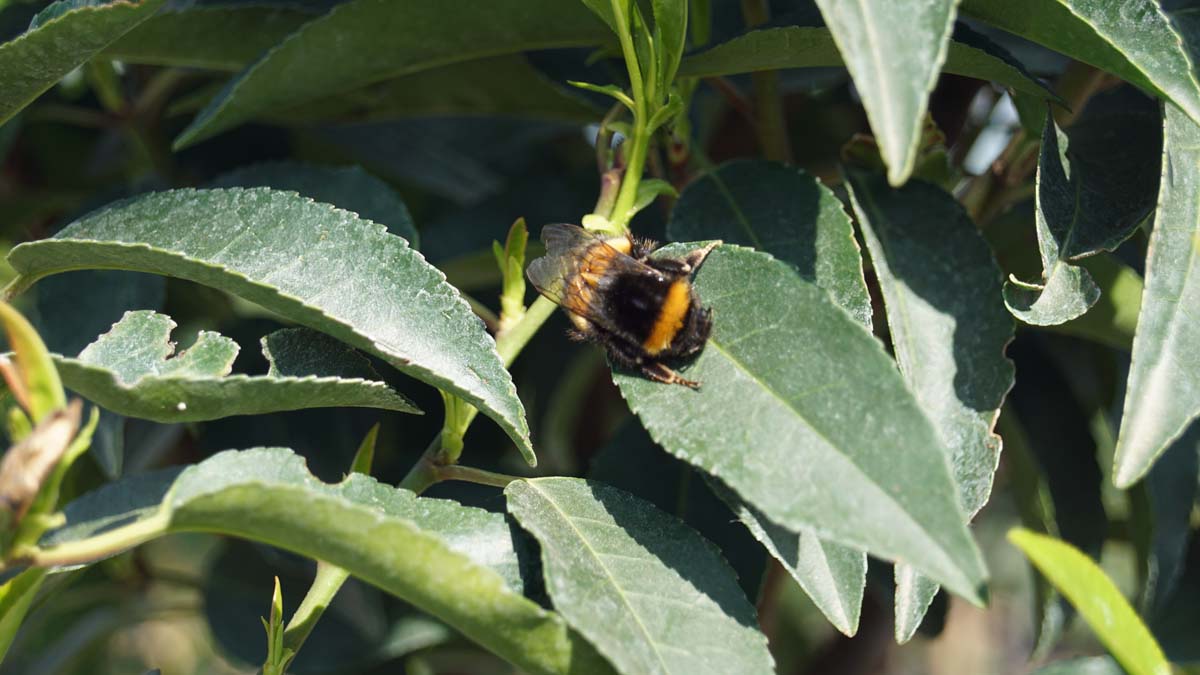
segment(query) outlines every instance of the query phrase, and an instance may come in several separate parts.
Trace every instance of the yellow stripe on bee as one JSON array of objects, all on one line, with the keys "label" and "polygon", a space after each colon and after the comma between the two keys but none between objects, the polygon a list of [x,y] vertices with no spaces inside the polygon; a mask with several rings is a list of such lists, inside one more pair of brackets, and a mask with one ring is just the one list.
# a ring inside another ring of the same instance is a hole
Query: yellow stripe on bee
[{"label": "yellow stripe on bee", "polygon": [[656,355],[667,349],[681,329],[691,304],[690,286],[687,280],[681,279],[673,282],[668,291],[652,329],[642,346],[647,353],[652,356]]}]

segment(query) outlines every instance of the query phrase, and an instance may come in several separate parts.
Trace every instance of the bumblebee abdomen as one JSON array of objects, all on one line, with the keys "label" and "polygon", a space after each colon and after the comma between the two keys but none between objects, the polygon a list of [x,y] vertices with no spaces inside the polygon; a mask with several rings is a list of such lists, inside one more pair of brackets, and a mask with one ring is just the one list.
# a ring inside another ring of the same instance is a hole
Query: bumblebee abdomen
[{"label": "bumblebee abdomen", "polygon": [[686,278],[654,278],[620,275],[611,279],[605,294],[608,300],[608,312],[618,328],[632,339],[649,356],[656,356],[667,350],[683,328],[692,302],[691,286]]}]

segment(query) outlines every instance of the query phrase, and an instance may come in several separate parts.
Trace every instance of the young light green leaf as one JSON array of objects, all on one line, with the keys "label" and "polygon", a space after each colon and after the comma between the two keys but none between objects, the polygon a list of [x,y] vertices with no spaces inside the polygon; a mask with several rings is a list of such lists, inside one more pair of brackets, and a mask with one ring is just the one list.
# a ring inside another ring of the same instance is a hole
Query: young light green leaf
[{"label": "young light green leaf", "polygon": [[1094,0],[961,0],[961,11],[964,15],[981,20],[1111,73],[1145,90],[1174,102],[1194,120],[1200,121],[1200,87],[1192,73],[1193,66],[1156,0],[1123,0],[1119,2]]},{"label": "young light green leaf", "polygon": [[27,569],[16,575],[0,586],[0,661],[3,660],[35,597],[46,575],[46,571],[41,569]]},{"label": "young light green leaf", "polygon": [[658,92],[667,92],[674,80],[686,44],[689,0],[652,0],[655,35],[655,49],[658,62],[657,73],[660,77]]},{"label": "young light green leaf", "polygon": [[[788,26],[752,31],[683,60],[680,70],[682,76],[703,77],[788,68],[819,67],[836,67],[844,65],[829,29],[821,26]],[[1029,73],[1005,50],[978,33],[959,25],[948,43],[943,72],[997,82],[1038,99],[1057,98],[1054,94]]]},{"label": "young light green leaf", "polygon": [[686,188],[672,211],[667,227],[667,236],[674,241],[722,239],[726,243],[746,245],[771,254],[794,267],[801,277],[828,291],[835,303],[843,307],[863,325],[870,326],[872,313],[870,299],[863,276],[861,256],[850,220],[837,197],[814,178],[801,170],[765,161],[740,160],[727,163],[699,177]]},{"label": "young light green leaf", "polygon": [[[357,473],[334,485],[321,483],[308,472],[302,459],[286,449],[227,450],[189,468],[123,479],[82,497],[66,507],[67,525],[44,538],[38,564],[81,564],[165,534],[186,531],[212,532],[248,538],[331,563],[439,618],[529,673],[603,673],[612,672],[587,644],[568,629],[564,621],[521,595],[523,585],[516,536],[503,516],[444,500],[421,498]],[[91,536],[104,532],[104,547],[96,547]]]},{"label": "young light green leaf", "polygon": [[67,402],[60,377],[42,340],[29,322],[7,302],[0,302],[0,323],[14,352],[18,369],[16,374],[20,381],[18,386],[23,387],[22,404],[27,406],[27,412],[32,422],[36,424],[55,411],[63,409]]},{"label": "young light green leaf", "polygon": [[719,552],[691,528],[647,502],[607,485],[573,478],[555,477],[514,481],[505,490],[509,512],[540,541],[547,590],[557,610],[625,675],[760,673],[773,672],[773,662],[753,610]]},{"label": "young light green leaf", "polygon": [[[352,0],[309,22],[234,78],[175,141],[175,148],[187,147],[233,127],[267,110],[297,106],[304,102],[431,67],[488,56],[559,47],[599,45],[611,39],[606,29],[579,4],[560,0],[496,0],[480,4],[447,6],[435,0],[414,0],[398,4],[387,0]],[[360,49],[363,44],[373,45],[371,50]]]},{"label": "young light green leaf", "polygon": [[309,124],[326,120],[369,122],[419,117],[460,116],[471,117],[492,116],[573,122],[593,122],[603,117],[604,111],[546,76],[520,54],[510,54],[447,65],[405,75],[335,95],[312,100],[288,109],[263,111],[262,117],[268,121],[290,124]]},{"label": "young light green leaf", "polygon": [[141,23],[101,51],[104,57],[129,63],[235,71],[240,70],[314,18],[314,14],[291,7],[246,5],[192,5],[180,8],[170,7]]},{"label": "young light green leaf", "polygon": [[1025,282],[1012,277],[1003,290],[1008,309],[1021,321],[1035,325],[1058,325],[1081,315],[1097,302],[1101,291],[1086,270],[1071,263],[1080,258],[1118,246],[1152,213],[1161,141],[1160,115],[1157,104],[1131,90],[1123,89],[1093,97],[1083,115],[1066,134],[1049,119],[1045,125],[1038,165],[1036,224],[1044,275],[1038,282]]},{"label": "young light green leaf", "polygon": [[460,396],[498,422],[532,463],[533,457],[522,405],[484,327],[455,289],[402,239],[386,232],[382,226],[291,193],[257,189],[181,190],[149,194],[111,206],[75,222],[52,238],[15,247],[8,258],[23,276],[19,287],[56,272],[87,268],[122,268],[175,276],[228,291],[381,358],[411,376]]},{"label": "young light green leaf", "polygon": [[406,205],[400,196],[390,185],[358,166],[343,167],[284,161],[260,163],[237,169],[216,178],[209,187],[218,188],[241,187],[266,187],[297,192],[301,195],[357,214],[362,218],[384,225],[391,233],[406,239],[413,248],[419,248],[417,231]]},{"label": "young light green leaf", "polygon": [[[1001,449],[1001,439],[992,432],[1003,400],[1014,383],[1014,366],[1003,354],[1013,335],[1013,321],[1001,301],[1002,275],[987,245],[962,206],[948,193],[923,181],[912,181],[899,190],[890,187],[882,175],[847,169],[847,183],[882,292],[894,351],[902,374],[935,427],[949,456],[962,505],[968,517],[973,517],[988,500]],[[938,588],[906,565],[896,565],[896,639],[903,644],[915,634]]]},{"label": "young light green leaf", "polygon": [[1132,675],[1170,675],[1171,669],[1156,641],[1114,584],[1095,562],[1070,545],[1053,538],[1014,527],[1008,534],[1009,541],[1022,550],[1035,566],[1066,596],[1120,664]]},{"label": "young light green leaf", "polygon": [[20,36],[0,45],[0,80],[5,83],[0,99],[0,124],[5,122],[72,70],[88,61],[101,50],[158,10],[165,0],[143,0],[139,2],[119,0],[105,4],[77,6],[65,0],[61,0],[39,14],[41,20]]},{"label": "young light green leaf", "polygon": [[853,636],[857,632],[866,580],[867,558],[861,551],[820,539],[810,530],[792,531],[775,524],[727,487],[714,479],[709,482],[716,493],[730,508],[751,533],[794,579],[835,628],[847,636]]},{"label": "young light green leaf", "polygon": [[[630,373],[618,373],[614,379],[652,437],[667,451],[717,477],[774,522],[793,531],[809,529],[821,537],[889,559],[906,561],[975,603],[987,572],[969,535],[945,451],[935,431],[879,342],[816,285],[805,281],[787,265],[761,253],[728,244],[713,251],[696,276],[696,287],[704,305],[712,309],[715,328],[701,356],[680,371],[703,384],[698,391],[655,383]],[[683,251],[683,246],[667,248],[667,253]]]},{"label": "young light green leaf", "polygon": [[193,345],[177,355],[170,336],[176,324],[167,316],[148,311],[131,312],[74,358],[54,358],[68,387],[110,410],[126,416],[165,422],[205,421],[236,415],[260,414],[318,407],[368,407],[420,414],[420,410],[382,381],[366,359],[342,343],[320,333],[303,329],[286,329],[263,338],[263,350],[271,368],[266,376],[229,375],[239,348],[235,342],[215,333],[202,331]]},{"label": "young light green leaf", "polygon": [[1168,105],[1166,109],[1160,195],[1146,263],[1146,280],[1134,343],[1123,416],[1114,461],[1114,484],[1126,488],[1141,478],[1164,450],[1200,412],[1200,355],[1195,346],[1200,343],[1200,322],[1192,311],[1200,302],[1200,209],[1196,204],[1200,196],[1200,127]]},{"label": "young light green leaf", "polygon": [[947,46],[954,23],[957,0],[861,0],[853,3],[834,0],[816,0],[859,93],[888,171],[888,180],[893,185],[902,185],[912,173],[929,95],[935,85],[947,52]]}]

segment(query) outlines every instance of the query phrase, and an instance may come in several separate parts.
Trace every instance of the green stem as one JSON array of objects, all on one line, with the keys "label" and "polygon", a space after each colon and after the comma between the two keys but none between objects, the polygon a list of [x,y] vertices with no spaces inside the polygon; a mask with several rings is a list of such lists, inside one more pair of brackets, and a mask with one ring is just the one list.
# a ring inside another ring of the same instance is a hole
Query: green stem
[{"label": "green stem", "polygon": [[612,215],[611,221],[618,233],[628,232],[628,225],[633,215],[633,210],[649,147],[650,136],[644,116],[635,115],[633,137],[630,141],[632,149],[628,157],[625,174]]},{"label": "green stem", "polygon": [[283,644],[286,649],[292,649],[293,655],[298,651],[311,633],[317,622],[349,576],[350,572],[322,561],[318,561],[316,574],[311,586],[301,603],[297,608],[284,630]]},{"label": "green stem", "polygon": [[518,477],[466,466],[455,465],[438,466],[436,470],[440,480],[455,480],[504,488],[510,483],[520,478]]},{"label": "green stem", "polygon": [[14,551],[14,557],[8,564],[18,563],[36,567],[50,567],[81,564],[111,556],[151,540],[163,534],[169,524],[170,514],[164,510],[151,517],[80,540],[59,544],[48,549],[34,550],[26,554],[20,551]]}]

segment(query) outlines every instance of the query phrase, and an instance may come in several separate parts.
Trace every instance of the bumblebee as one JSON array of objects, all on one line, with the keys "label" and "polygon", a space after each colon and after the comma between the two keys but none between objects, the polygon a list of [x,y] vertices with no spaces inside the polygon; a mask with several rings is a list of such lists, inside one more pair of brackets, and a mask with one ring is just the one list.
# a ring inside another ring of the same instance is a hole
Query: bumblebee
[{"label": "bumblebee", "polygon": [[598,343],[606,349],[612,361],[624,367],[641,371],[649,380],[698,388],[700,383],[685,379],[666,365],[664,361],[693,356],[702,350],[712,329],[711,309],[703,308],[688,277],[721,242],[717,241],[682,258],[650,257],[656,246],[651,242],[624,236],[601,238],[574,224],[550,224],[542,230],[542,239],[546,246],[546,255],[531,262],[526,273],[536,290],[565,309],[574,327],[570,333],[573,338]]}]

